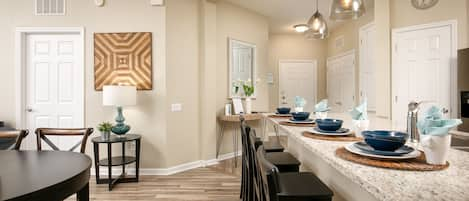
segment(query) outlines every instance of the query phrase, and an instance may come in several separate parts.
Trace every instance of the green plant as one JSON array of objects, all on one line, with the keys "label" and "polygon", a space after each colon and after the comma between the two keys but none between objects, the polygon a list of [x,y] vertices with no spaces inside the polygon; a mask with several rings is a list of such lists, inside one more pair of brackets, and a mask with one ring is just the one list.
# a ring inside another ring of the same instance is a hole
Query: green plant
[{"label": "green plant", "polygon": [[100,132],[110,132],[113,126],[111,123],[107,122],[102,122],[102,123],[97,126],[99,127],[97,127]]},{"label": "green plant", "polygon": [[243,89],[246,96],[246,97],[250,97],[254,92],[254,85],[249,82],[243,84]]}]

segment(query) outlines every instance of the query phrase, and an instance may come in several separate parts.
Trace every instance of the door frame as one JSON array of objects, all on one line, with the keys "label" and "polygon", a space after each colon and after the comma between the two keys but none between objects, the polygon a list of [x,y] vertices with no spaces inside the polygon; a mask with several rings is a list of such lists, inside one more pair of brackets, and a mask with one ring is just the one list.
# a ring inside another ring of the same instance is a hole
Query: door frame
[{"label": "door frame", "polygon": [[[84,27],[17,27],[15,30],[15,81],[16,79],[15,88],[15,99],[17,104],[15,109],[16,113],[16,128],[27,128],[26,121],[26,104],[27,92],[26,88],[27,82],[26,77],[27,69],[27,53],[26,51],[27,47],[26,41],[27,35],[32,34],[76,34],[80,36],[79,49],[79,55],[82,59],[80,68],[81,72],[78,79],[82,79],[85,84],[85,51],[84,47],[85,43],[85,31]],[[82,103],[83,117],[83,122],[85,122],[85,106],[84,102],[85,98],[85,94],[84,92],[85,88],[84,83],[80,90],[81,98],[83,99]]]},{"label": "door frame", "polygon": [[314,102],[317,102],[318,96],[317,98],[318,92],[317,94],[318,88],[318,81],[317,76],[318,61],[315,59],[308,60],[308,59],[303,60],[299,59],[280,59],[278,62],[278,85],[277,94],[278,92],[276,99],[277,97],[277,104],[280,105],[281,105],[280,100],[280,83],[281,81],[280,76],[280,72],[281,64],[284,63],[309,63],[313,64],[314,80],[315,85],[314,88]]},{"label": "door frame", "polygon": [[[373,21],[369,23],[360,27],[359,30],[359,36],[358,41],[359,39],[359,45],[358,52],[359,56],[358,61],[359,59],[358,66],[358,78],[357,82],[358,80],[357,86],[358,84],[358,89],[357,100],[355,101],[361,102],[362,96],[362,74],[363,70],[362,66],[364,62],[364,60],[362,52],[364,47],[363,48],[362,38],[364,37],[363,33],[371,28],[374,28],[376,32],[376,29],[375,22]],[[376,112],[376,108],[373,109],[375,110],[370,110],[368,107],[368,111],[371,112]],[[376,68],[374,71],[374,76],[376,80]],[[375,107],[376,105],[376,91],[375,93]]]},{"label": "door frame", "polygon": [[397,96],[397,88],[392,84],[397,82],[397,57],[396,53],[397,49],[397,34],[408,32],[448,26],[450,28],[451,48],[450,57],[451,55],[450,66],[450,79],[451,81],[450,86],[451,90],[450,105],[450,117],[454,119],[457,115],[458,102],[457,81],[457,61],[458,39],[457,20],[453,20],[449,20],[409,26],[400,28],[392,29],[392,62],[391,77],[392,75],[391,84],[392,91],[391,102],[391,119],[393,120],[395,113],[396,101],[395,97]]}]

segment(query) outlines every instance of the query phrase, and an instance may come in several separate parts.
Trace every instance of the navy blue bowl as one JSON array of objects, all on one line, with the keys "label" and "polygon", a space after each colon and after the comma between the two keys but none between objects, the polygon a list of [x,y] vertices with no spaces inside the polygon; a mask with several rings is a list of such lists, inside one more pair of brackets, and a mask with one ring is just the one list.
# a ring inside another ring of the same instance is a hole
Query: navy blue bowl
[{"label": "navy blue bowl", "polygon": [[293,117],[294,120],[300,121],[304,121],[308,119],[310,114],[309,112],[294,112],[292,113],[291,113]]},{"label": "navy blue bowl", "polygon": [[406,142],[409,136],[407,133],[406,133],[395,131],[376,130],[374,131],[363,131],[362,134],[364,137],[365,142],[376,150],[385,151],[394,151],[402,147]]},{"label": "navy blue bowl", "polygon": [[280,114],[289,114],[291,109],[292,108],[283,107],[279,107],[281,108],[277,108],[277,112]]},{"label": "navy blue bowl", "polygon": [[326,131],[335,131],[339,130],[342,126],[343,122],[343,120],[335,119],[316,119],[316,123],[319,128],[320,129]]}]

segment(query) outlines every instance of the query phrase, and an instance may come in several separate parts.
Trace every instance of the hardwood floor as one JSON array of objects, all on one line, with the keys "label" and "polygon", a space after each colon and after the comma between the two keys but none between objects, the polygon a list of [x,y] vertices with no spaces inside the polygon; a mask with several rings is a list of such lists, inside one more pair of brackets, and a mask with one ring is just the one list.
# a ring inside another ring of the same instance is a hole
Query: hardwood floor
[{"label": "hardwood floor", "polygon": [[[196,169],[168,176],[141,176],[139,183],[128,183],[118,184],[112,191],[108,191],[106,184],[96,185],[94,175],[90,181],[90,200],[109,201],[186,201],[190,200],[205,201],[232,201],[239,200],[240,182],[240,168],[232,168],[232,164],[233,160],[226,160],[217,165],[209,167]],[[72,201],[76,200],[74,195],[65,201]]]},{"label": "hardwood floor", "polygon": [[[241,167],[241,158],[238,158],[238,168],[233,168],[234,159],[225,160],[216,165],[204,168],[199,168],[176,174],[167,176],[141,176],[139,183],[125,183],[116,185],[112,191],[108,191],[107,184],[96,185],[95,181],[95,177],[91,175],[90,186],[90,200],[98,201],[187,201],[191,200],[198,201],[239,201]],[[280,139],[282,145],[286,147],[287,140],[283,135]],[[75,195],[65,201],[75,201]],[[277,140],[272,137],[269,140]]]}]

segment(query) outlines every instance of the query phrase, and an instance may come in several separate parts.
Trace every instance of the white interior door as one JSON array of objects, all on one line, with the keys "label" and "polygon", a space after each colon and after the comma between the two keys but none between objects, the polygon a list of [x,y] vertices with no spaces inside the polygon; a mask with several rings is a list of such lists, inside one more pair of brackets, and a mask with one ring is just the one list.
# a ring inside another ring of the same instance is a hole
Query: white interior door
[{"label": "white interior door", "polygon": [[332,112],[346,112],[355,106],[355,55],[353,51],[343,55],[334,57],[328,59],[327,66],[327,93],[330,107]]},{"label": "white interior door", "polygon": [[396,128],[405,129],[406,125],[406,118],[407,106],[410,101],[430,101],[435,103],[441,107],[451,111],[451,70],[452,40],[451,27],[448,25],[397,32],[393,34],[393,43],[395,49],[393,55],[393,110],[393,123]]},{"label": "white interior door", "polygon": [[[39,127],[60,128],[80,128],[84,127],[84,82],[83,47],[79,34],[29,34],[26,38],[26,91],[27,127],[32,131]],[[50,137],[51,141],[62,149],[71,148],[80,137]],[[35,149],[35,135],[29,135],[30,141],[28,148]],[[43,147],[50,148],[47,144],[43,143]]]},{"label": "white interior door", "polygon": [[295,96],[300,96],[306,99],[307,103],[303,111],[313,111],[316,100],[317,80],[316,75],[317,61],[279,61],[279,106],[288,107],[294,107],[294,100]]},{"label": "white interior door", "polygon": [[375,37],[376,29],[374,24],[369,24],[360,29],[360,47],[359,45],[360,52],[359,56],[360,60],[359,65],[359,94],[360,102],[367,100],[368,111],[376,111],[376,88],[375,69],[376,65],[375,60]]}]

